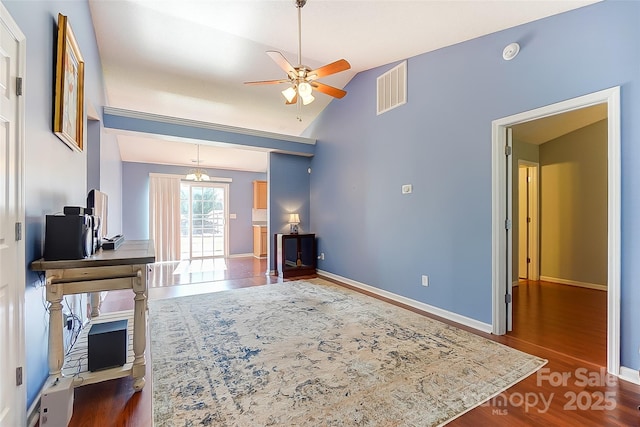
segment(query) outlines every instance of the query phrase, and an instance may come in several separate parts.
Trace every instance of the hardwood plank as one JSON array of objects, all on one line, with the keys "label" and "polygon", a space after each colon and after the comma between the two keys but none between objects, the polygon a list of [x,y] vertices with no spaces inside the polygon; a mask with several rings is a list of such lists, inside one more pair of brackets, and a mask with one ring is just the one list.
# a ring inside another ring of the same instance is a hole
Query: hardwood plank
[{"label": "hardwood plank", "polygon": [[[534,295],[525,305],[517,309],[518,322],[523,322],[512,335],[499,336],[482,333],[425,313],[421,313],[525,352],[545,358],[550,362],[540,371],[517,384],[486,404],[470,411],[448,424],[452,426],[520,426],[541,425],[622,426],[639,425],[640,386],[606,375],[600,376],[600,370],[604,364],[601,357],[589,357],[602,351],[602,341],[606,342],[606,328],[595,327],[588,331],[583,326],[595,316],[602,316],[602,302],[592,296],[566,298],[565,289],[555,289],[551,286],[543,285],[539,287],[522,288],[517,291]],[[131,377],[76,388],[73,417],[69,426],[152,426],[150,356],[148,355],[147,385],[140,393],[133,393]],[[248,260],[240,261],[233,271],[245,271],[245,276],[213,282],[187,285],[178,280],[169,286],[159,285],[149,290],[149,298],[161,298],[261,285],[282,281],[276,277],[265,276],[263,272],[255,275],[256,271],[266,272],[266,266],[248,269]],[[133,299],[130,292],[118,291],[109,293],[102,305],[102,311],[117,311],[133,308]],[[547,319],[541,315],[541,309],[556,307],[552,312],[555,318]],[[559,384],[553,381],[563,375],[570,376]],[[606,406],[614,406],[609,410],[598,410],[597,406]],[[565,327],[568,321],[573,322],[575,326]],[[416,312],[421,312],[412,308],[404,307]],[[568,335],[582,333],[577,337]],[[604,309],[606,323],[606,302]]]}]

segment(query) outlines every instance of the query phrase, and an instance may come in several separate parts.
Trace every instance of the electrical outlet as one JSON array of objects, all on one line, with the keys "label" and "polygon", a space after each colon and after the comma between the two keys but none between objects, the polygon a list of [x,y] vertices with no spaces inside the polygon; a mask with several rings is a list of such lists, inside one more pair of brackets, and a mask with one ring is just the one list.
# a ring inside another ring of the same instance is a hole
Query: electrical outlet
[{"label": "electrical outlet", "polygon": [[324,260],[325,258],[325,256],[323,252],[317,257],[320,260]]},{"label": "electrical outlet", "polygon": [[422,275],[422,286],[427,287],[429,286],[429,277],[426,275]]},{"label": "electrical outlet", "polygon": [[412,185],[410,184],[405,184],[403,185],[402,186],[402,194],[408,194],[412,193]]}]

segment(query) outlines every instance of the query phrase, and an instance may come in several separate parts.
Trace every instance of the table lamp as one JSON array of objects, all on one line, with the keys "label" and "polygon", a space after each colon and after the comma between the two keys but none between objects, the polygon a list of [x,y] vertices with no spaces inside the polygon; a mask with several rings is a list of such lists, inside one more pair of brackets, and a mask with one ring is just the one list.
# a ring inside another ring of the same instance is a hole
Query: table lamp
[{"label": "table lamp", "polygon": [[299,214],[295,213],[291,213],[289,217],[290,230],[290,234],[298,234],[298,224],[300,223]]}]

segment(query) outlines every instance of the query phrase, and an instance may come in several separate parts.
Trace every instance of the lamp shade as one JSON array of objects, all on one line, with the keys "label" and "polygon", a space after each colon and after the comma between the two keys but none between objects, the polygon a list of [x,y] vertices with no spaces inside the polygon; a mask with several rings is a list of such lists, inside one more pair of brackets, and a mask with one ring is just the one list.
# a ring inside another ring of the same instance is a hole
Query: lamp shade
[{"label": "lamp shade", "polygon": [[289,223],[292,224],[298,224],[300,223],[299,214],[295,213],[291,213],[289,217]]},{"label": "lamp shade", "polygon": [[312,88],[310,84],[306,82],[300,82],[298,86],[298,93],[299,93],[301,97],[309,96],[312,92]]},{"label": "lamp shade", "polygon": [[303,105],[307,105],[314,101],[315,97],[309,94],[310,95],[301,96],[303,104]]},{"label": "lamp shade", "polygon": [[296,95],[296,90],[292,87],[290,87],[282,91],[283,96],[284,96],[287,101],[287,102],[291,102],[294,98]]},{"label": "lamp shade", "polygon": [[297,88],[298,94],[302,100],[303,105],[307,105],[314,101],[315,98],[313,97],[312,92],[312,87],[308,82],[304,81],[298,84]]}]

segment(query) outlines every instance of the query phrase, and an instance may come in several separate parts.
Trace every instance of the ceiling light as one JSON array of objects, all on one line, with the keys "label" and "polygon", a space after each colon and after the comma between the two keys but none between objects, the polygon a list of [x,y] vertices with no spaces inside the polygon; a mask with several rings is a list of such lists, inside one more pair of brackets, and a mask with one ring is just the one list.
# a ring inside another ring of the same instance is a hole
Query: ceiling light
[{"label": "ceiling light", "polygon": [[298,86],[298,92],[301,97],[311,96],[312,88],[310,84],[306,82],[300,82]]},{"label": "ceiling light", "polygon": [[197,146],[197,166],[195,169],[191,169],[185,177],[186,180],[196,181],[200,182],[201,181],[209,181],[210,177],[204,169],[200,169],[199,164],[200,166],[199,149],[199,143]]},{"label": "ceiling light", "polygon": [[307,105],[314,101],[315,97],[310,94],[309,95],[301,96],[303,105]]},{"label": "ceiling light", "polygon": [[188,180],[201,182],[199,181],[209,181],[210,179],[209,175],[203,170],[198,168],[198,169],[191,170],[186,176],[185,179]]},{"label": "ceiling light", "polygon": [[296,89],[295,91],[294,87],[288,87],[288,88],[282,91],[283,96],[284,96],[288,103],[291,103],[294,98],[296,95]]},{"label": "ceiling light", "polygon": [[302,101],[303,105],[307,105],[314,101],[315,98],[313,97],[312,92],[312,86],[307,82],[303,81],[298,84],[298,94],[299,94]]}]

